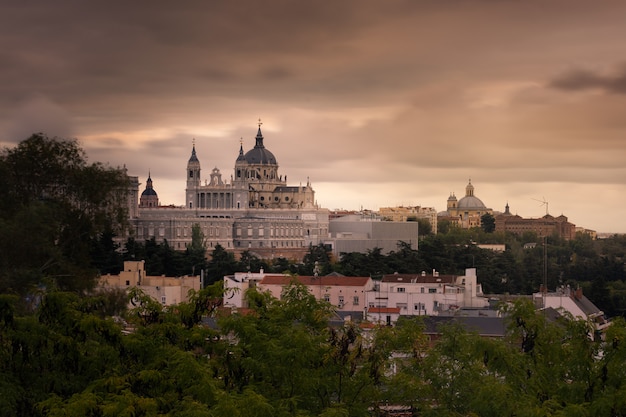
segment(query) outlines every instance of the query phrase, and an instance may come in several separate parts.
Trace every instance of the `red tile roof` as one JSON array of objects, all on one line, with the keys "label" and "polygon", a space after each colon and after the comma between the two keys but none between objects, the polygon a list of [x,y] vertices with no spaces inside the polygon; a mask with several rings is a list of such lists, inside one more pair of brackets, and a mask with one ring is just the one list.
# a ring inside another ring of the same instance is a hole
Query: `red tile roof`
[{"label": "red tile roof", "polygon": [[273,275],[271,276],[266,276],[260,281],[260,285],[287,285],[294,280],[304,285],[311,286],[321,285],[326,286],[365,286],[371,278],[369,277],[357,277],[335,276],[300,276],[294,277],[283,275],[281,276]]}]

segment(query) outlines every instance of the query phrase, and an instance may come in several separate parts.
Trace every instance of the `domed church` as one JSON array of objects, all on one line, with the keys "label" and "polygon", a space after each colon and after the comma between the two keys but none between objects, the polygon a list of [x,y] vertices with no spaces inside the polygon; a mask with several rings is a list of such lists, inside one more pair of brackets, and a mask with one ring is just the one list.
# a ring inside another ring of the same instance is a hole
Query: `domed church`
[{"label": "domed church", "polygon": [[141,194],[139,207],[158,207],[159,205],[158,196],[155,190],[154,190],[152,181],[150,173],[149,173],[147,181],[145,190]]},{"label": "domed church", "polygon": [[145,190],[141,196],[136,216],[131,219],[135,238],[165,240],[175,249],[184,250],[191,241],[191,229],[197,224],[202,229],[209,252],[218,244],[228,250],[239,251],[250,250],[261,257],[292,256],[298,257],[308,250],[309,245],[318,245],[328,234],[329,210],[318,207],[315,201],[315,193],[308,178],[305,185],[291,186],[287,184],[287,176],[279,175],[277,158],[264,146],[264,139],[259,121],[254,147],[246,152],[241,141],[230,179],[224,179],[220,170],[216,167],[210,170],[208,178],[203,179],[201,165],[194,142],[185,172],[186,184],[184,206],[160,206],[149,174]]},{"label": "domed church", "polygon": [[466,189],[465,196],[458,201],[454,193],[451,193],[447,201],[447,211],[438,213],[438,217],[448,217],[462,227],[465,228],[479,227],[481,224],[481,216],[487,213],[493,214],[493,210],[491,208],[487,208],[483,202],[477,197],[474,194],[474,187],[472,184],[470,179]]},{"label": "domed church", "polygon": [[302,208],[311,209],[315,207],[314,192],[308,179],[306,186],[287,186],[287,178],[278,174],[278,164],[274,154],[264,146],[264,138],[259,124],[254,147],[244,154],[242,143],[235,164],[234,175],[228,184],[223,181],[219,169],[215,168],[211,171],[210,180],[203,185],[201,181],[201,170],[194,146],[187,167],[188,172],[186,194],[186,207],[190,209],[254,209],[298,209]]}]

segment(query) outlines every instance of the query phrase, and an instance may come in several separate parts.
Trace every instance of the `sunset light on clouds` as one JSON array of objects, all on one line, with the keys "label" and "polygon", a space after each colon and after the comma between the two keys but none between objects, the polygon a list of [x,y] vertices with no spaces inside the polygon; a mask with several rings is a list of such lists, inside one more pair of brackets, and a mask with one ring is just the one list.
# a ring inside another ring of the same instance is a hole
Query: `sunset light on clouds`
[{"label": "sunset light on clouds", "polygon": [[194,138],[205,179],[215,166],[229,179],[243,137],[243,150],[252,149],[260,117],[265,141],[291,185],[311,181],[319,204],[330,209],[375,209],[398,205],[421,205],[443,211],[451,191],[461,198],[470,177],[477,196],[490,208],[502,212],[508,202],[512,212],[528,218],[545,215],[544,199],[552,215],[565,214],[573,224],[602,232],[626,232],[623,209],[626,205],[626,3],[619,1],[507,1],[473,0],[449,2],[419,0],[303,2],[282,0],[258,1],[167,2],[0,1],[0,144],[11,147],[35,132],[78,139],[91,160],[125,167],[144,184],[149,171],[162,204],[184,205],[185,171]]}]

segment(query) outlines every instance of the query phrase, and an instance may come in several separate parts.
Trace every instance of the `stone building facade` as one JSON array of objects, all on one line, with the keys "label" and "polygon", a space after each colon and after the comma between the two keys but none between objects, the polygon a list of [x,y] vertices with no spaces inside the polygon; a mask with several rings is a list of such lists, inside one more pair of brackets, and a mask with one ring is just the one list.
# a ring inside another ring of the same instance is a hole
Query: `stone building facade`
[{"label": "stone building facade", "polygon": [[[328,233],[329,211],[317,205],[314,191],[308,178],[306,185],[293,186],[287,185],[287,177],[279,174],[277,159],[264,145],[264,138],[259,124],[254,147],[245,153],[242,142],[235,162],[234,171],[229,180],[224,180],[218,167],[211,169],[208,179],[203,182],[201,165],[194,144],[185,171],[186,185],[184,206],[159,206],[157,194],[149,177],[139,205],[135,198],[135,208],[130,206],[132,234],[137,240],[148,240],[154,237],[158,242],[166,240],[173,249],[184,250],[191,241],[192,229],[196,224],[202,229],[209,252],[218,244],[226,249],[237,253],[248,250],[263,258],[281,257],[300,258],[307,252],[309,245],[318,245]],[[138,190],[131,190],[131,195],[138,196]]]},{"label": "stone building facade", "polygon": [[576,226],[568,221],[567,217],[563,215],[556,217],[547,214],[540,218],[524,218],[518,215],[514,215],[510,213],[509,205],[507,204],[505,208],[505,212],[495,217],[495,230],[498,232],[508,232],[520,235],[526,232],[531,232],[536,233],[539,238],[546,237],[555,235],[562,239],[569,240],[574,239],[576,235]]}]

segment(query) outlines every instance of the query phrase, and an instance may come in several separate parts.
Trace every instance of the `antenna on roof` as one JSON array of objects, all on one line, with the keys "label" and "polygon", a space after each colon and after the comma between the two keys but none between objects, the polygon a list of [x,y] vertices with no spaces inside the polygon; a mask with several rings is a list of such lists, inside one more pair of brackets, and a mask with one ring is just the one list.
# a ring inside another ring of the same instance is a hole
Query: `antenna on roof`
[{"label": "antenna on roof", "polygon": [[545,200],[545,197],[542,197],[542,200],[534,199],[534,198],[532,199],[541,203],[539,207],[544,206],[546,207],[546,215],[550,214],[549,213],[548,207],[549,205],[548,201]]}]

